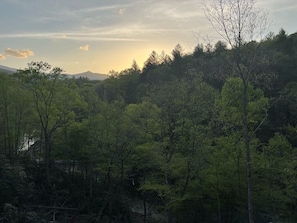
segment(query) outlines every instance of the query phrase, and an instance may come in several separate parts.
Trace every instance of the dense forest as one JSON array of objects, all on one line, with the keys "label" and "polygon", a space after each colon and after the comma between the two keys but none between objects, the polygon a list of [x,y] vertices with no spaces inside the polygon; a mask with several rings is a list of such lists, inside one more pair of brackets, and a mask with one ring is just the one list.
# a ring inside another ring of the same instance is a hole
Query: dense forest
[{"label": "dense forest", "polygon": [[[193,53],[186,54],[178,43],[170,55],[153,51],[141,70],[134,60],[132,67],[120,72],[111,72],[109,77],[103,81],[93,81],[83,78],[75,79],[67,78],[61,69],[53,67],[45,62],[31,62],[28,67],[13,74],[0,73],[0,222],[47,222],[51,220],[58,222],[176,222],[180,223],[203,222],[235,223],[248,221],[248,187],[251,186],[255,222],[297,222],[297,214],[297,33],[288,34],[282,29],[278,34],[269,36],[262,41],[245,42],[241,47],[240,69],[249,74],[248,79],[243,79],[234,65],[237,50],[228,48],[225,43],[220,41],[213,45],[198,44]],[[246,151],[248,147],[250,154],[248,162],[251,168],[251,181],[247,181],[247,166]]]}]

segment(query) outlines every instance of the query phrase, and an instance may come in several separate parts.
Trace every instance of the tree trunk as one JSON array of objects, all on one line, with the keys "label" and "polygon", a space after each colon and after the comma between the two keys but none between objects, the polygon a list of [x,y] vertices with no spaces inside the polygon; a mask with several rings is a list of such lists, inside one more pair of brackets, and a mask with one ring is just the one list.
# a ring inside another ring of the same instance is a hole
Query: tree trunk
[{"label": "tree trunk", "polygon": [[50,140],[48,134],[46,130],[44,130],[45,144],[45,157],[46,173],[46,177],[47,183],[49,183],[50,167]]},{"label": "tree trunk", "polygon": [[252,176],[251,165],[250,146],[250,141],[248,125],[248,117],[247,104],[248,106],[247,91],[248,86],[247,81],[243,80],[243,115],[244,135],[244,141],[246,156],[246,162],[247,182],[247,187],[248,205],[248,209],[249,223],[254,223],[253,211],[252,192]]},{"label": "tree trunk", "polygon": [[112,221],[112,189],[111,174],[111,169],[112,168],[108,167],[108,175],[107,173],[108,179],[108,205],[109,221],[111,223]]},{"label": "tree trunk", "polygon": [[92,153],[90,150],[89,155],[90,166],[89,177],[89,195],[91,201],[93,197],[93,164]]},{"label": "tree trunk", "polygon": [[218,222],[221,223],[222,223],[221,210],[221,206],[219,194],[217,191],[217,205],[218,211],[217,209],[218,213],[218,219],[219,217]]},{"label": "tree trunk", "polygon": [[143,198],[143,209],[144,213],[143,216],[143,222],[146,223],[147,223],[147,209],[146,196],[144,191]]}]

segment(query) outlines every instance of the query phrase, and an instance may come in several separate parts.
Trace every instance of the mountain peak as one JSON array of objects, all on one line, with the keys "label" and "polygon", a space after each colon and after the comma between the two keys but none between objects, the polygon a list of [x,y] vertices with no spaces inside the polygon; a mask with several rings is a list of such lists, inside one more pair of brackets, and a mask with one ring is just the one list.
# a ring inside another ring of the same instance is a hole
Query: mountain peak
[{"label": "mountain peak", "polygon": [[9,73],[9,74],[14,73],[18,70],[17,69],[5,66],[1,65],[0,66],[0,72]]},{"label": "mountain peak", "polygon": [[89,71],[84,72],[76,74],[71,75],[75,77],[73,78],[80,78],[78,77],[88,78],[90,80],[103,80],[109,77],[106,74],[96,73]]},{"label": "mountain peak", "polygon": [[[87,71],[80,73],[71,75],[67,74],[67,76],[77,78],[81,77],[84,78],[88,78],[90,80],[103,80],[109,77],[105,74],[97,73],[92,72],[88,70],[89,71]],[[1,65],[0,66],[0,72],[2,72],[10,74],[14,73],[18,70],[17,69]]]}]

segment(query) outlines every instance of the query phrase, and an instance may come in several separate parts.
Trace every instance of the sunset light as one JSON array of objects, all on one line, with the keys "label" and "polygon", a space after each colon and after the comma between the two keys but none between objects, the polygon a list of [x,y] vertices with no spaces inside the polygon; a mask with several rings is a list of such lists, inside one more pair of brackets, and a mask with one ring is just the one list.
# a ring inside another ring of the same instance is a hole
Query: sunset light
[{"label": "sunset light", "polygon": [[[198,43],[215,42],[220,38],[214,31],[205,17],[202,0],[190,0],[184,1],[177,0],[119,1],[100,1],[96,0],[78,1],[40,1],[2,0],[0,4],[0,23],[2,28],[0,35],[0,65],[16,68],[24,68],[30,61],[46,61],[55,66],[60,67],[68,73],[77,73],[89,70],[100,73],[107,73],[112,70],[120,71],[129,68],[134,58],[141,68],[144,62],[153,50],[159,53],[163,51],[170,55],[175,45],[180,44],[186,52],[192,52]],[[271,23],[270,30],[276,33],[283,27],[289,33],[295,32],[296,11],[297,3],[291,0],[280,1],[266,1],[262,0],[258,3],[270,13]]]}]

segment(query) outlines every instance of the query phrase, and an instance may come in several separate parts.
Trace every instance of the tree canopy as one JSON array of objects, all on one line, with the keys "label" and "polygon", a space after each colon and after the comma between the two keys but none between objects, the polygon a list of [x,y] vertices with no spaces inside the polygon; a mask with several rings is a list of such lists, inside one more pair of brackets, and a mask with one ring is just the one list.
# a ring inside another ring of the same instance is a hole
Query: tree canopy
[{"label": "tree canopy", "polygon": [[[131,68],[118,72],[103,81],[81,80],[66,78],[61,68],[54,68],[46,62],[31,62],[27,67],[12,74],[0,73],[0,222],[45,222],[55,220],[61,222],[179,222],[214,222],[227,223],[248,221],[246,155],[247,144],[252,163],[251,168],[253,215],[254,222],[297,222],[296,162],[297,158],[296,115],[296,34],[289,35],[282,29],[278,34],[270,36],[260,42],[250,41],[242,42],[240,63],[233,61],[238,49],[230,48],[226,42],[220,41],[208,48],[199,43],[193,53],[185,53],[179,43],[173,50],[171,55],[159,54],[153,50],[141,71],[134,60]],[[248,75],[248,80],[240,76],[239,70]],[[256,57],[248,61],[251,54]]]}]

